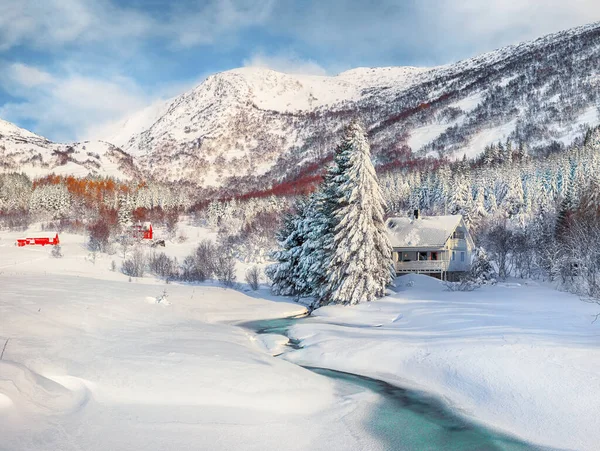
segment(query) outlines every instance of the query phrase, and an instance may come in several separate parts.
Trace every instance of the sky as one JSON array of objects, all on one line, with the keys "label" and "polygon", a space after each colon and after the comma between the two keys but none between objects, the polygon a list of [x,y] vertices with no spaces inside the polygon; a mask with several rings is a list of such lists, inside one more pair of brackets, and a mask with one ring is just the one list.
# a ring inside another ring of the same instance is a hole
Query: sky
[{"label": "sky", "polygon": [[514,44],[550,33],[600,20],[600,1],[590,0],[298,0],[0,0],[0,117],[58,142],[100,138],[106,127],[151,104],[170,98],[195,86],[210,74],[242,66],[261,66],[289,73],[332,75],[351,68],[363,66],[430,66],[450,63],[507,45]]}]

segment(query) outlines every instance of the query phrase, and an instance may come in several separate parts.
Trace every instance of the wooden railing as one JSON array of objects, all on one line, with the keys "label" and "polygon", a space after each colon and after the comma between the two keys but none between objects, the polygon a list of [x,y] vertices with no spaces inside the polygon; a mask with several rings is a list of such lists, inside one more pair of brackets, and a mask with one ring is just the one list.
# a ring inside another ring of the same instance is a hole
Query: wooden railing
[{"label": "wooden railing", "polygon": [[414,261],[402,262],[400,261],[396,263],[396,272],[443,272],[447,271],[449,266],[450,262],[446,260],[423,260],[419,261]]}]

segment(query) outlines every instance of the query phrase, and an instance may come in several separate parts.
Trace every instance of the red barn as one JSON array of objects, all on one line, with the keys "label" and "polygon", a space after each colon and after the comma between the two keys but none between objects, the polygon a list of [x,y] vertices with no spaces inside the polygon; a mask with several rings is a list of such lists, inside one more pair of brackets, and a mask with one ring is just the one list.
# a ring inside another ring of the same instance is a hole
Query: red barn
[{"label": "red barn", "polygon": [[28,245],[39,245],[43,246],[48,245],[59,245],[60,243],[59,236],[57,232],[54,238],[46,237],[38,237],[21,239],[17,239],[17,246],[22,247]]},{"label": "red barn", "polygon": [[147,223],[145,224],[139,224],[131,226],[130,231],[132,237],[138,239],[142,239],[153,240],[153,233],[152,224]]}]

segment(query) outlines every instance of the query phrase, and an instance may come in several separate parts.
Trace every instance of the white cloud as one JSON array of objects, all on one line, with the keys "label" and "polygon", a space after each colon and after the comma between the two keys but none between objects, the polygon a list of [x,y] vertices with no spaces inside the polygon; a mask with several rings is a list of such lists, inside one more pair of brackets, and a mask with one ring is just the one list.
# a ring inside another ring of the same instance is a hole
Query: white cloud
[{"label": "white cloud", "polygon": [[95,43],[121,51],[123,47],[135,47],[148,38],[159,38],[177,47],[188,47],[211,44],[229,39],[245,28],[266,25],[277,0],[214,0],[173,2],[165,1],[160,17],[152,16],[146,8],[133,9],[119,6],[110,0],[24,0],[14,1],[0,1],[0,52],[22,45],[45,50],[57,50],[67,46]]},{"label": "white cloud", "polygon": [[35,132],[57,141],[86,138],[88,130],[102,123],[116,119],[144,107],[150,100],[140,87],[132,80],[126,77],[118,76],[103,79],[72,73],[53,75],[38,68],[21,64],[12,64],[3,71],[4,75],[0,80],[0,84],[21,100],[4,104],[0,109],[0,117],[11,122],[31,121],[36,124]]},{"label": "white cloud", "polygon": [[482,2],[478,0],[445,0],[440,4],[434,0],[428,0],[428,4],[439,4],[439,11],[436,21],[437,36],[453,36],[451,44],[455,41],[463,47],[468,46],[478,52],[537,38],[547,34],[600,20],[600,3],[596,0],[524,0],[516,2],[499,0]]},{"label": "white cloud", "polygon": [[393,0],[314,0],[310,1],[244,0],[190,0],[171,2],[165,0],[159,15],[152,15],[147,8],[134,9],[116,5],[115,0],[5,0],[0,2],[0,52],[21,45],[47,50],[94,43],[120,51],[141,45],[148,38],[157,38],[176,47],[192,47],[202,45],[228,46],[237,43],[241,32],[254,28],[296,39],[321,51],[330,52],[332,61],[349,56],[366,59],[398,51],[415,52],[424,48],[437,50],[441,53],[479,51],[600,19],[600,3],[596,0],[536,0],[509,1],[503,0],[423,0],[416,2]]},{"label": "white cloud", "polygon": [[292,7],[290,2],[280,2],[269,25],[271,30],[299,40],[310,47],[310,51],[326,54],[331,60],[356,66],[371,63],[398,64],[405,60],[410,64],[428,63],[439,64],[454,61],[505,45],[535,38],[545,34],[600,20],[600,2],[596,0],[526,0],[518,1],[496,0],[422,0],[415,2],[392,0],[374,0],[367,2],[360,0],[313,0]]},{"label": "white cloud", "polygon": [[277,0],[209,0],[201,2],[196,2],[195,6],[191,6],[187,3],[178,4],[174,3],[173,9],[169,17],[163,25],[163,33],[174,39],[179,46],[188,47],[215,43],[218,38],[221,45],[223,40],[231,40],[236,33],[248,27],[265,26],[272,15],[272,11]]},{"label": "white cloud", "polygon": [[105,45],[119,41],[123,44],[128,42],[122,38],[148,35],[156,24],[150,17],[140,12],[117,7],[107,0],[21,0],[19,1],[0,1],[0,51],[7,50],[15,46],[24,45],[40,49],[55,50],[65,45],[97,42]]},{"label": "white cloud", "polygon": [[54,83],[55,81],[53,76],[49,73],[34,67],[19,63],[16,63],[6,68],[6,76],[14,83],[19,84],[27,88],[31,88],[36,86]]},{"label": "white cloud", "polygon": [[313,60],[302,59],[292,52],[269,55],[260,52],[254,54],[248,59],[244,60],[243,65],[246,67],[262,67],[285,73],[292,74],[317,75],[327,75],[327,71],[321,66]]}]

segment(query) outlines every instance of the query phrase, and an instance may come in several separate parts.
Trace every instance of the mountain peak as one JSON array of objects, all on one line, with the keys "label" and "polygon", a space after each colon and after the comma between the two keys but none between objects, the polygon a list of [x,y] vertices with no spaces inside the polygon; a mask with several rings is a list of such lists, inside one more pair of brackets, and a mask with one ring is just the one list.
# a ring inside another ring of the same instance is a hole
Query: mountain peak
[{"label": "mountain peak", "polygon": [[[307,170],[323,164],[335,147],[339,130],[353,117],[359,114],[369,130],[373,153],[378,165],[395,164],[402,155],[454,158],[476,156],[489,144],[508,140],[527,144],[532,151],[569,144],[588,127],[600,124],[600,91],[598,62],[600,58],[600,22],[549,35],[526,43],[509,46],[452,64],[434,67],[358,67],[333,76],[289,74],[262,67],[243,67],[211,75],[196,87],[170,100],[158,102],[131,116],[103,139],[123,148],[149,174],[160,179],[192,181],[205,186],[223,186],[239,191],[248,191],[304,175]],[[0,135],[26,136],[26,140],[45,139],[0,120]]]}]

